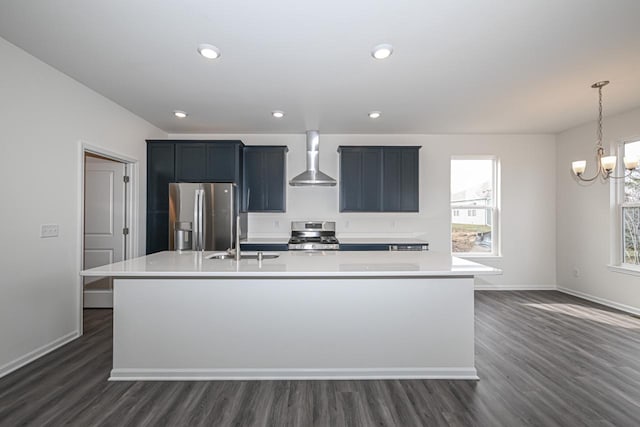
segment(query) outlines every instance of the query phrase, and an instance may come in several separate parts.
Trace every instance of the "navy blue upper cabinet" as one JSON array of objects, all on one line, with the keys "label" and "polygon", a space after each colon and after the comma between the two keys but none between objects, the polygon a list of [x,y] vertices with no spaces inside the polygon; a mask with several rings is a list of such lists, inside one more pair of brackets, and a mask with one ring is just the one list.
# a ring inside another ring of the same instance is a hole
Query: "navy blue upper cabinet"
[{"label": "navy blue upper cabinet", "polygon": [[381,211],[382,207],[382,170],[381,166],[382,156],[382,147],[347,147],[341,146],[339,149],[340,155],[340,212],[373,211]]},{"label": "navy blue upper cabinet", "polygon": [[243,209],[249,212],[286,212],[286,154],[289,149],[285,146],[245,146],[244,150],[243,185]]},{"label": "navy blue upper cabinet", "polygon": [[417,212],[419,208],[419,146],[398,147],[394,146],[340,146],[340,212]]},{"label": "navy blue upper cabinet", "polygon": [[386,147],[383,150],[383,176],[382,187],[383,203],[382,210],[386,212],[418,212],[419,204],[419,147],[404,147],[400,148]]},{"label": "navy blue upper cabinet", "polygon": [[241,141],[181,141],[175,143],[176,178],[177,182],[230,182],[241,183],[241,161],[243,145]]}]

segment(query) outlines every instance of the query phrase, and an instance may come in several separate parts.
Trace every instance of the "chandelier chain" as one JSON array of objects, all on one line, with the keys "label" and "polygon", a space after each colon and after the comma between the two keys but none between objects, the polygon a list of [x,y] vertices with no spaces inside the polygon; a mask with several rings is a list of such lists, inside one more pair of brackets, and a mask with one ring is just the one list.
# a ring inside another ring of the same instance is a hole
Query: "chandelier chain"
[{"label": "chandelier chain", "polygon": [[597,144],[598,148],[602,148],[602,137],[603,139],[602,126],[603,107],[602,98],[602,86],[598,86],[599,96],[599,108],[598,125],[597,138],[598,136]]}]

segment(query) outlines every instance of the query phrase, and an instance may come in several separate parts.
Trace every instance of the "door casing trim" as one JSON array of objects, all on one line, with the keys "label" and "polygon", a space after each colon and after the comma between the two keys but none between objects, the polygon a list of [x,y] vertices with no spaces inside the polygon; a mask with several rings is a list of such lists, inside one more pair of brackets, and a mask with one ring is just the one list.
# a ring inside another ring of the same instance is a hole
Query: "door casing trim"
[{"label": "door casing trim", "polygon": [[[84,239],[84,210],[85,200],[84,196],[85,178],[85,153],[97,155],[125,164],[126,172],[130,177],[128,190],[125,196],[125,215],[126,225],[129,229],[129,237],[126,241],[125,258],[132,258],[138,251],[140,240],[140,231],[137,223],[139,216],[139,160],[129,156],[118,153],[80,139],[78,143],[78,177],[77,200],[79,201],[77,211],[78,236],[77,269],[78,273],[83,269]],[[78,330],[78,336],[83,335],[83,303],[84,293],[83,278],[78,274],[76,298]]]}]

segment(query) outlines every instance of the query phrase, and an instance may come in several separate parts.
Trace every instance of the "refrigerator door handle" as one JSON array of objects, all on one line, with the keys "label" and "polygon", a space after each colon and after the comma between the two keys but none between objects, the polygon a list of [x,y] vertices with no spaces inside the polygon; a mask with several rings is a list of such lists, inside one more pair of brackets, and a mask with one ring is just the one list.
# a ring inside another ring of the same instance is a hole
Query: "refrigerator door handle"
[{"label": "refrigerator door handle", "polygon": [[194,207],[193,238],[194,250],[201,250],[201,232],[200,217],[201,219],[200,212],[200,190],[196,188],[194,196]]},{"label": "refrigerator door handle", "polygon": [[198,250],[199,241],[198,214],[197,215],[198,209],[198,193],[196,189],[194,192],[194,207],[193,211],[194,215],[193,220],[193,250]]},{"label": "refrigerator door handle", "polygon": [[205,192],[202,188],[199,191],[199,213],[200,219],[199,217],[200,237],[200,250],[203,251],[205,250],[204,219],[204,213],[205,205],[204,200],[205,196]]},{"label": "refrigerator door handle", "polygon": [[204,236],[204,223],[203,225],[204,217],[204,190],[199,188],[198,193],[198,202],[199,204],[198,209],[199,221],[198,219],[199,229],[199,250],[203,252],[205,247]]}]

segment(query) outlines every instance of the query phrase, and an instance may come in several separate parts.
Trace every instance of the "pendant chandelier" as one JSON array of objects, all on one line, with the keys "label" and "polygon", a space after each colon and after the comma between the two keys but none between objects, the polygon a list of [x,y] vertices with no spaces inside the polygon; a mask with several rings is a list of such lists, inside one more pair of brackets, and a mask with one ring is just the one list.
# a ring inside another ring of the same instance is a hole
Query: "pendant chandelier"
[{"label": "pendant chandelier", "polygon": [[586,168],[586,160],[581,160],[572,162],[572,168],[575,175],[580,181],[589,182],[593,181],[600,177],[605,181],[610,178],[617,179],[621,179],[631,174],[637,167],[639,162],[637,158],[625,156],[623,160],[626,172],[624,176],[613,176],[612,174],[615,169],[618,158],[614,155],[605,156],[605,151],[602,144],[602,113],[603,109],[602,102],[602,88],[607,85],[610,81],[601,81],[594,83],[591,87],[598,89],[599,97],[599,107],[596,152],[596,173],[591,177],[587,178],[583,175]]}]

